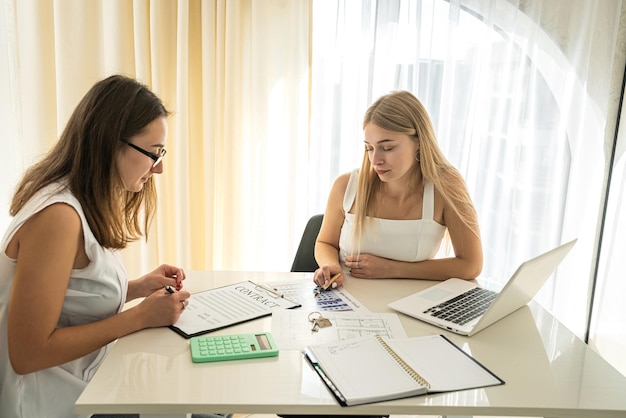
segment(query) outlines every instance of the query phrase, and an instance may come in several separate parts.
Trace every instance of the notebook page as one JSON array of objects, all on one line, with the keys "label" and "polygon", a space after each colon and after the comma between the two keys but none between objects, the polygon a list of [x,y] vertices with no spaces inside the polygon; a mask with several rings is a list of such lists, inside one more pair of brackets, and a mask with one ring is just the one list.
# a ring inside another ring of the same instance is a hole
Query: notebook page
[{"label": "notebook page", "polygon": [[400,339],[384,339],[391,348],[420,375],[431,384],[429,392],[443,392],[497,385],[503,382],[471,357],[440,335]]},{"label": "notebook page", "polygon": [[370,337],[333,343],[315,345],[309,347],[322,369],[346,399],[347,404],[349,405],[393,399],[426,393],[426,388],[420,385],[404,371],[398,363],[393,359],[376,339]]}]

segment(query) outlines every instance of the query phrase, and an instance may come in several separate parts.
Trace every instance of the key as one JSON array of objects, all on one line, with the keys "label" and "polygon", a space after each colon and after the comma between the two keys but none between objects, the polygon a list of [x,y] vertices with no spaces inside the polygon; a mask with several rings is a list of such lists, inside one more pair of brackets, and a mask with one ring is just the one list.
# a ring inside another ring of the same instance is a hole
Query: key
[{"label": "key", "polygon": [[329,319],[328,319],[321,316],[320,317],[313,320],[312,319],[313,325],[313,326],[310,331],[316,332],[321,328],[332,326],[332,324]]},{"label": "key", "polygon": [[308,320],[313,324],[311,330],[311,331],[316,332],[321,328],[332,326],[332,324],[329,319],[323,317],[321,313],[316,311],[315,312],[311,312],[308,316]]},{"label": "key", "polygon": [[315,321],[314,319],[313,323],[313,327],[312,325],[311,331],[316,332],[319,330],[319,326],[316,319]]},{"label": "key", "polygon": [[330,320],[324,317],[319,317],[316,322],[319,328],[323,328],[327,327],[332,326],[332,324]]}]

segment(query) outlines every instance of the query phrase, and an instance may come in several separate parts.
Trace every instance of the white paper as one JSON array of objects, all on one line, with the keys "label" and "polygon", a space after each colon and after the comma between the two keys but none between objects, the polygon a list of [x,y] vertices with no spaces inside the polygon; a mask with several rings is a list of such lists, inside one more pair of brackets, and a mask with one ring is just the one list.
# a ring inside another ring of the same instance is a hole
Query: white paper
[{"label": "white paper", "polygon": [[[395,339],[391,340],[385,339],[389,346],[420,375],[429,382],[430,386],[429,392],[436,392],[451,391],[475,387],[488,386],[498,384],[499,380],[487,371],[478,363],[474,361],[457,347],[446,342],[443,338],[435,336],[421,338],[418,346],[413,339]],[[428,356],[429,361],[424,361],[424,356]]]},{"label": "white paper", "polygon": [[308,318],[314,311],[297,310],[278,310],[273,312],[271,330],[279,349],[291,349],[302,350],[305,346],[325,342],[339,341],[357,338],[370,335],[379,335],[392,338],[406,338],[406,333],[396,313],[342,312],[317,312],[330,320],[333,325],[329,327],[319,328],[317,332],[311,330],[312,324]]},{"label": "white paper", "polygon": [[498,385],[504,383],[488,370],[441,335],[395,339],[384,337],[366,337],[349,341],[344,341],[306,346],[305,352],[318,371],[327,377],[349,405],[353,405],[418,395],[429,392],[444,392]]},{"label": "white paper", "polygon": [[362,304],[343,287],[322,291],[319,296],[314,296],[319,287],[312,281],[312,273],[310,278],[280,281],[268,283],[268,285],[288,298],[299,303],[302,310],[331,311],[352,311],[369,312],[369,310]]},{"label": "white paper", "polygon": [[427,388],[417,382],[394,360],[377,340],[373,338],[362,338],[335,344],[317,345],[309,347],[323,371],[337,389],[348,405],[355,405],[417,395],[427,393]]},{"label": "white paper", "polygon": [[189,303],[174,326],[189,335],[206,332],[267,315],[276,309],[293,307],[297,304],[275,292],[249,281],[244,281],[235,284],[192,294],[189,299]]}]

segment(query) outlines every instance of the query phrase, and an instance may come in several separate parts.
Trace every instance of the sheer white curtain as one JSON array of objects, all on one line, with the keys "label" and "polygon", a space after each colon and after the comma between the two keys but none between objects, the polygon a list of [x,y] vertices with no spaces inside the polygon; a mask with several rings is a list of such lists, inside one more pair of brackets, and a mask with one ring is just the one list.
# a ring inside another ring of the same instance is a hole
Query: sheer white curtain
[{"label": "sheer white curtain", "polygon": [[605,182],[624,67],[623,40],[624,5],[621,0],[585,1],[424,0],[419,2],[404,0],[366,1],[314,1],[313,22],[312,139],[319,141],[321,180],[326,186],[315,199],[321,199],[336,174],[357,167],[363,154],[361,120],[366,107],[379,96],[393,90],[408,89],[418,96],[429,110],[444,152],[465,177],[479,213],[485,256],[484,275],[502,283],[522,261],[576,237],[579,242],[540,295],[541,302],[579,335],[584,335],[589,294],[605,194]]},{"label": "sheer white curtain", "polygon": [[626,233],[626,169],[626,108],[622,107],[619,130],[619,135],[616,143],[613,169],[611,175],[609,194],[606,211],[606,218],[603,230],[603,238],[601,242],[601,254],[593,301],[593,313],[589,340],[591,345],[599,351],[626,376],[626,324],[624,320],[626,316],[626,304],[624,304],[624,295],[626,295],[626,281],[623,276],[626,269]]}]

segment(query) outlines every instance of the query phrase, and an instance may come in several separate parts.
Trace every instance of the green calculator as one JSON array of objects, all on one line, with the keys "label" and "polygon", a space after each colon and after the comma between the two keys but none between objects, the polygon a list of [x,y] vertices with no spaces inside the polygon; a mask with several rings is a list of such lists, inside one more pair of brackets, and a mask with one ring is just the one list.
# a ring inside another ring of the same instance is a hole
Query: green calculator
[{"label": "green calculator", "polygon": [[260,332],[262,333],[239,334],[212,336],[198,336],[190,338],[191,358],[194,363],[243,359],[264,357],[277,356],[279,351],[272,335],[268,332]]}]

